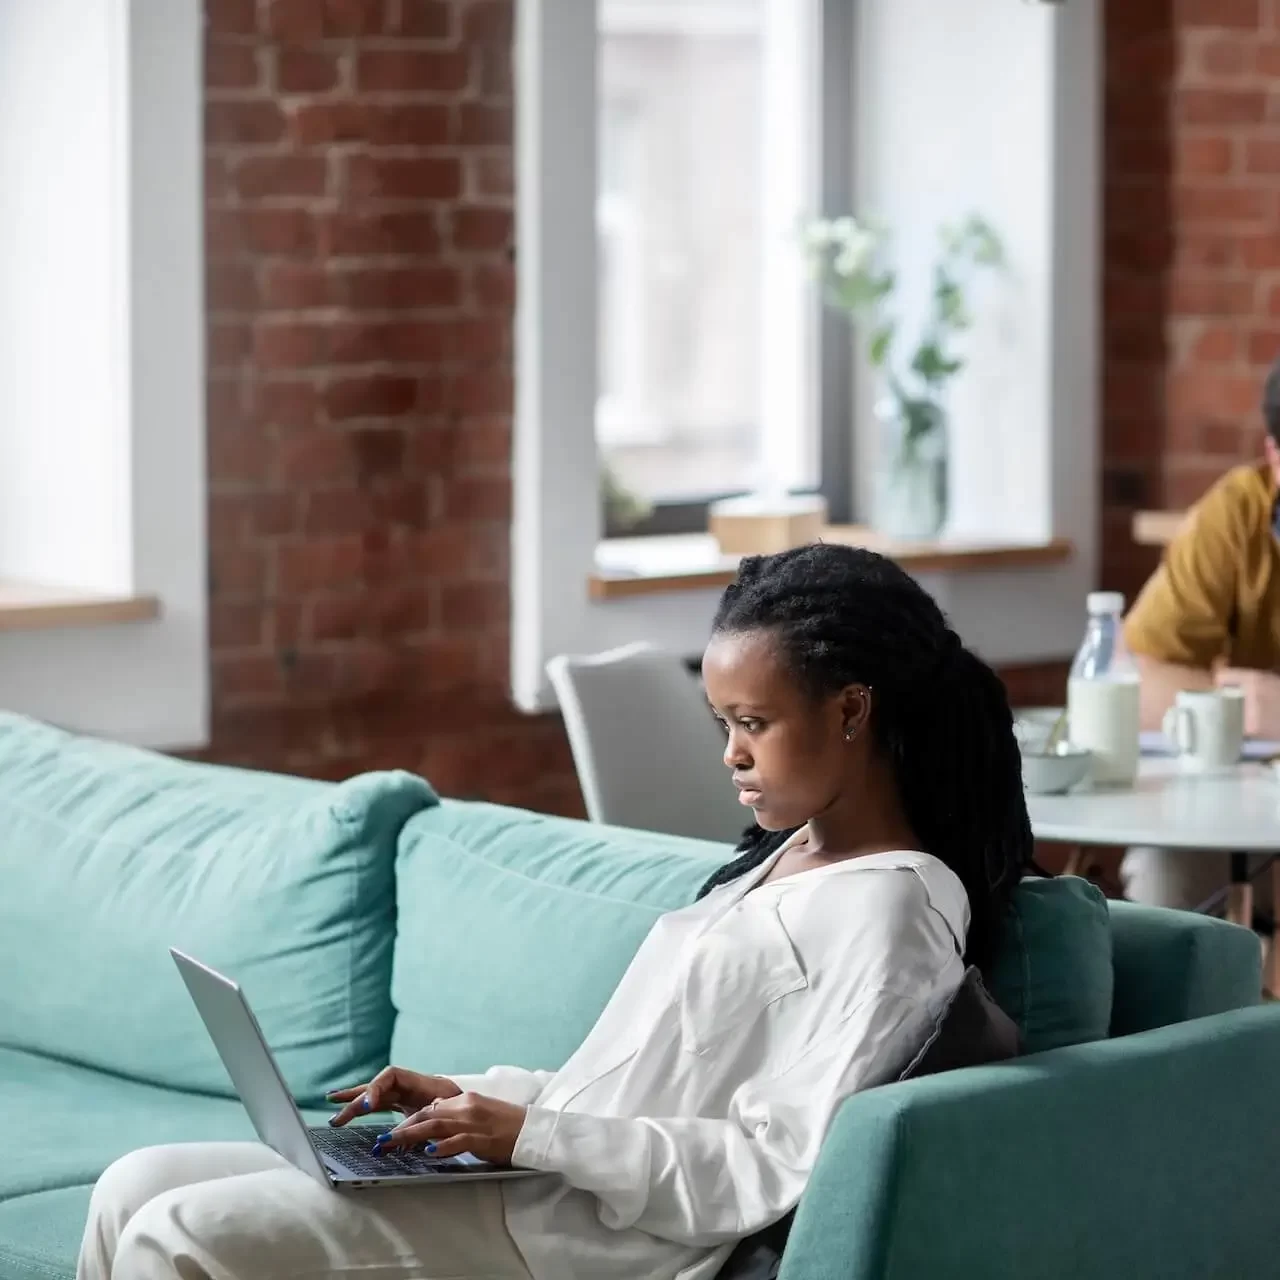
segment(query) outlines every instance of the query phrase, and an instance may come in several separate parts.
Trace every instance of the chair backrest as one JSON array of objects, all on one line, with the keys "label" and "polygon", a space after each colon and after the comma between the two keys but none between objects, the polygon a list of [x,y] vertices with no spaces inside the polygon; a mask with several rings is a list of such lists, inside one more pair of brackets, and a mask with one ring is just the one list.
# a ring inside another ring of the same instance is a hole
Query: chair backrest
[{"label": "chair backrest", "polygon": [[593,655],[554,657],[546,667],[560,704],[588,814],[593,821],[705,839],[735,843],[751,822],[750,812],[739,805],[722,760],[724,743],[697,683],[679,656],[642,642]]}]

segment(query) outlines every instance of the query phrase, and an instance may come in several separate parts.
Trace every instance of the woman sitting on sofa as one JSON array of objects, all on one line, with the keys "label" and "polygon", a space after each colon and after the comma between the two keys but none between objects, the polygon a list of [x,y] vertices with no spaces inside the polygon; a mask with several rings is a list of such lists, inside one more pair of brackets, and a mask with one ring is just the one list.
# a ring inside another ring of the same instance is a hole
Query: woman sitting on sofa
[{"label": "woman sitting on sofa", "polygon": [[864,550],[818,544],[770,557],[748,557],[721,600],[702,667],[709,702],[726,731],[725,764],[758,825],[738,856],[712,877],[695,903],[658,919],[581,1049],[557,1072],[498,1066],[481,1076],[424,1076],[395,1066],[338,1095],[340,1125],[369,1110],[396,1108],[406,1117],[381,1140],[382,1149],[421,1145],[441,1155],[463,1152],[546,1172],[547,1178],[332,1192],[260,1144],[194,1144],[137,1151],[108,1168],[94,1192],[78,1273],[81,1280],[314,1277],[588,1280],[712,1277],[737,1242],[783,1217],[797,1203],[840,1102],[855,1091],[893,1080],[922,1047],[970,963],[988,963],[1010,894],[1029,864],[1032,846],[1007,698],[998,677],[962,645],[931,598],[895,564]]}]

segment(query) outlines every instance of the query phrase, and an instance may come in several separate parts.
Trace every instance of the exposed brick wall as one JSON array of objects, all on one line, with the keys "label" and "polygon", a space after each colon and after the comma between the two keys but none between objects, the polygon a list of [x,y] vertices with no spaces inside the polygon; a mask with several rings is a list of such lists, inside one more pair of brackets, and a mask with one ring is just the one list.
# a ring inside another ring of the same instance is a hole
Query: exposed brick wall
[{"label": "exposed brick wall", "polygon": [[578,813],[581,804],[560,722],[517,715],[507,697],[513,271],[511,30],[515,0],[206,0],[206,169],[210,570],[213,719],[210,758],[327,776],[392,765],[421,771],[448,792]]},{"label": "exposed brick wall", "polygon": [[1135,507],[1182,507],[1197,497],[1229,466],[1258,455],[1262,433],[1257,404],[1266,367],[1280,351],[1280,4],[1275,0],[1111,0],[1105,5],[1107,54],[1105,121],[1104,508],[1106,583],[1132,593],[1155,563],[1155,552],[1133,548],[1128,523]]}]

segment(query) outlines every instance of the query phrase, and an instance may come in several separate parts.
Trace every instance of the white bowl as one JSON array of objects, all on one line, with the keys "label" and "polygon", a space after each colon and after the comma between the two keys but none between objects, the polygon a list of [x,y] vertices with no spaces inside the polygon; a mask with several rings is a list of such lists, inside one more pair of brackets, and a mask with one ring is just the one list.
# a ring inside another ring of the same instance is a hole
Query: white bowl
[{"label": "white bowl", "polygon": [[1022,750],[1022,775],[1025,789],[1034,794],[1062,794],[1084,781],[1088,775],[1092,754],[1086,749],[1061,743],[1051,752],[1031,748]]}]

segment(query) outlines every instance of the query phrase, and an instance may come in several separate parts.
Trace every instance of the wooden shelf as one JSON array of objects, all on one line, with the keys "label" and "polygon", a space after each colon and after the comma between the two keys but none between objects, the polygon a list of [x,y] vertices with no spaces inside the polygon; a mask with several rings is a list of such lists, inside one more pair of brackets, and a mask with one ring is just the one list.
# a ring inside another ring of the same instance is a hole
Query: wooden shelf
[{"label": "wooden shelf", "polygon": [[154,596],[112,596],[70,589],[0,582],[0,632],[131,623],[152,620],[160,615],[160,601]]},{"label": "wooden shelf", "polygon": [[[660,593],[724,588],[734,579],[738,558],[718,556],[710,538],[644,538],[651,554],[639,549],[642,539],[627,541],[638,548],[634,567],[621,567],[618,557],[609,557],[615,564],[597,569],[587,582],[593,600],[608,600]],[[1064,563],[1074,555],[1073,543],[1060,537],[1044,543],[965,541],[898,542],[859,526],[829,526],[823,533],[823,541],[866,547],[884,554],[914,574],[975,572],[1035,568]],[[689,548],[688,564],[676,566],[661,544],[674,548],[678,542]]]}]

